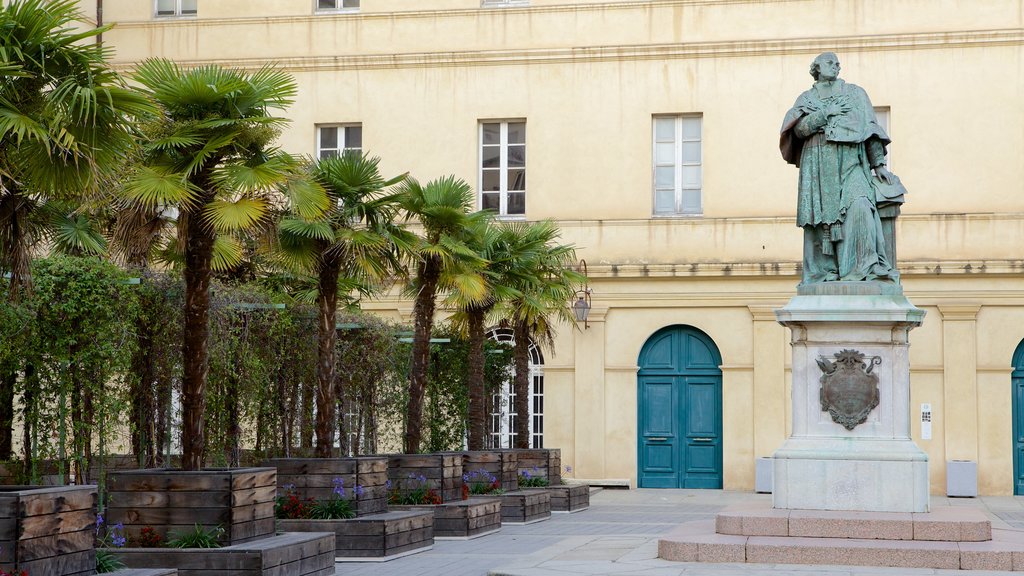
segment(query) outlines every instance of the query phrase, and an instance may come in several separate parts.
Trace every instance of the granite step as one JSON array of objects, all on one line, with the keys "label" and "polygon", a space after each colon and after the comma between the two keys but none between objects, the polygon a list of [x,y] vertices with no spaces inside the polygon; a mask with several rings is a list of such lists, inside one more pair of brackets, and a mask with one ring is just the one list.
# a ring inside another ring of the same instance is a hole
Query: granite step
[{"label": "granite step", "polygon": [[770,536],[737,535],[716,533],[714,519],[684,524],[660,540],[658,547],[659,557],[666,560],[685,562],[834,565],[946,569],[1024,571],[1024,531],[993,529],[991,540],[978,542],[964,541],[898,540],[840,537]]},{"label": "granite step", "polygon": [[861,539],[937,541],[954,542],[983,542],[992,539],[991,521],[980,509],[969,507],[935,507],[929,513],[908,513],[800,510],[773,509],[768,501],[733,506],[725,509],[716,516],[716,532],[720,534],[744,536],[815,537]]}]

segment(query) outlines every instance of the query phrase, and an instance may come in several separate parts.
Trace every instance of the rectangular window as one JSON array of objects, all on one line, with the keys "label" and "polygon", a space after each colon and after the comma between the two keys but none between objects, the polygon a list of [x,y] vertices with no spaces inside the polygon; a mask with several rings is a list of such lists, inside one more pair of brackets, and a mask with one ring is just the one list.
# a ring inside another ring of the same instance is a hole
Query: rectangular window
[{"label": "rectangular window", "polygon": [[317,127],[317,140],[316,147],[318,159],[338,156],[343,150],[353,150],[362,151],[362,127],[358,124],[352,125],[321,125]]},{"label": "rectangular window", "polygon": [[654,215],[702,215],[702,115],[654,116],[653,127],[653,169]]},{"label": "rectangular window", "polygon": [[197,13],[197,4],[198,0],[156,0],[156,16],[161,17],[186,16],[195,16]]},{"label": "rectangular window", "polygon": [[[892,134],[890,130],[890,107],[875,107],[874,111],[876,115],[876,119],[878,123],[889,137],[892,138]],[[892,160],[891,147],[887,147],[886,165],[889,170],[892,171]]]},{"label": "rectangular window", "polygon": [[316,11],[320,12],[339,11],[358,11],[360,7],[360,0],[315,0],[316,6]]},{"label": "rectangular window", "polygon": [[526,131],[524,119],[515,121],[480,122],[480,208],[486,210],[491,210],[502,216],[525,216],[526,176]]}]

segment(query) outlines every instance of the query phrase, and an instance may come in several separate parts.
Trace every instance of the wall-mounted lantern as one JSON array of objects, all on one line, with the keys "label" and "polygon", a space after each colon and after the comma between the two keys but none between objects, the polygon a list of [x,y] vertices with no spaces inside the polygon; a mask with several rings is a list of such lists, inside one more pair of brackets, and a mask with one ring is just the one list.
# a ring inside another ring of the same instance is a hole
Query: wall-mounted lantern
[{"label": "wall-mounted lantern", "polygon": [[592,306],[591,299],[591,295],[592,291],[589,287],[587,278],[587,268],[586,261],[581,259],[577,267],[577,271],[584,275],[584,284],[582,289],[576,291],[575,295],[576,301],[571,304],[577,322],[583,322],[585,329],[589,328],[588,319],[589,313]]}]

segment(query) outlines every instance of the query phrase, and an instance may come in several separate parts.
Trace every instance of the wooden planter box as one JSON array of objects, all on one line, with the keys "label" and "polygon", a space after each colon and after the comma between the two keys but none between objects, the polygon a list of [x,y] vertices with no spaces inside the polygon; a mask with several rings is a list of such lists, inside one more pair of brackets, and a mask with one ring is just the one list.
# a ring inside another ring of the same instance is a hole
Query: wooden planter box
[{"label": "wooden planter box", "polygon": [[551,486],[544,489],[551,493],[551,512],[577,512],[589,508],[589,500],[590,490],[588,485],[582,484],[568,484],[564,485]]},{"label": "wooden planter box", "polygon": [[[387,511],[387,483],[388,458],[382,455],[372,457],[330,458],[323,459],[311,458],[277,458],[266,461],[263,465],[275,467],[277,471],[277,483],[279,491],[283,493],[283,486],[292,485],[301,498],[312,498],[316,500],[326,500],[332,498],[335,478],[342,478],[347,497],[355,499],[355,508],[358,516]],[[357,485],[362,486],[362,495],[356,498],[354,490]]]},{"label": "wooden planter box", "polygon": [[110,573],[109,576],[177,576],[178,574],[177,569],[152,569],[130,568],[123,568]]},{"label": "wooden planter box", "polygon": [[0,486],[0,567],[9,572],[27,571],[31,576],[73,576],[95,574],[95,552],[94,548],[96,521],[97,491],[96,485],[59,487],[19,486]]},{"label": "wooden planter box", "polygon": [[341,520],[278,520],[280,530],[300,532],[331,532],[334,536],[334,555],[337,560],[357,560],[376,561],[387,560],[430,549],[434,544],[433,513],[423,510],[402,510],[382,513]]},{"label": "wooden planter box", "polygon": [[113,548],[109,550],[120,558],[127,568],[176,568],[178,576],[284,576],[335,576],[333,535],[328,533],[284,533],[222,548],[204,549],[136,548]]},{"label": "wooden planter box", "polygon": [[544,489],[531,489],[505,493],[498,496],[501,500],[501,523],[506,524],[525,524],[537,522],[549,519],[551,515],[551,493]]},{"label": "wooden planter box", "polygon": [[458,501],[462,500],[463,470],[463,453],[447,452],[428,454],[394,454],[388,456],[388,476],[394,488],[408,481],[410,475],[425,477],[428,485],[439,492],[443,502]]},{"label": "wooden planter box", "polygon": [[551,486],[561,485],[561,462],[559,449],[515,449],[510,451],[517,453],[519,474],[525,471],[529,472],[531,476],[540,475],[546,478]]},{"label": "wooden planter box", "polygon": [[170,532],[194,529],[195,524],[210,528],[220,525],[225,529],[222,544],[237,544],[273,535],[275,531],[276,470],[272,468],[236,468],[190,471],[155,469],[112,472],[109,477],[109,496],[107,514],[107,525],[123,523],[129,541],[138,538],[143,527],[149,526],[166,539]]},{"label": "wooden planter box", "polygon": [[406,510],[419,509],[432,511],[434,515],[434,539],[458,539],[463,540],[476,538],[499,531],[501,527],[501,514],[502,502],[500,498],[489,496],[473,496],[466,500],[452,502],[431,506],[391,506],[391,510]]},{"label": "wooden planter box", "polygon": [[518,490],[518,454],[513,451],[492,450],[494,451],[469,451],[463,452],[463,474],[465,475],[481,469],[485,470],[493,475],[500,481],[502,490],[513,491]]}]

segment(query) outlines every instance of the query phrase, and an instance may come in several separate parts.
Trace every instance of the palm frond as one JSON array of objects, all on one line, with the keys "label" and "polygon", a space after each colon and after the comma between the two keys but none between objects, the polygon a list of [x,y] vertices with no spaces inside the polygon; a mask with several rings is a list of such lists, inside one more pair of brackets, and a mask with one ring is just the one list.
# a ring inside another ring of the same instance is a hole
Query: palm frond
[{"label": "palm frond", "polygon": [[267,216],[268,210],[267,204],[263,199],[252,197],[243,197],[234,201],[222,200],[214,200],[205,206],[203,212],[204,219],[218,232],[242,230],[252,228]]},{"label": "palm frond", "polygon": [[241,263],[244,259],[244,251],[243,247],[239,241],[229,236],[220,235],[214,240],[211,268],[215,271],[221,272],[229,270]]},{"label": "palm frond", "polygon": [[191,206],[196,202],[198,190],[180,173],[160,166],[141,166],[125,181],[122,191],[124,197],[139,204],[144,207],[154,209],[161,206],[174,205]]}]

